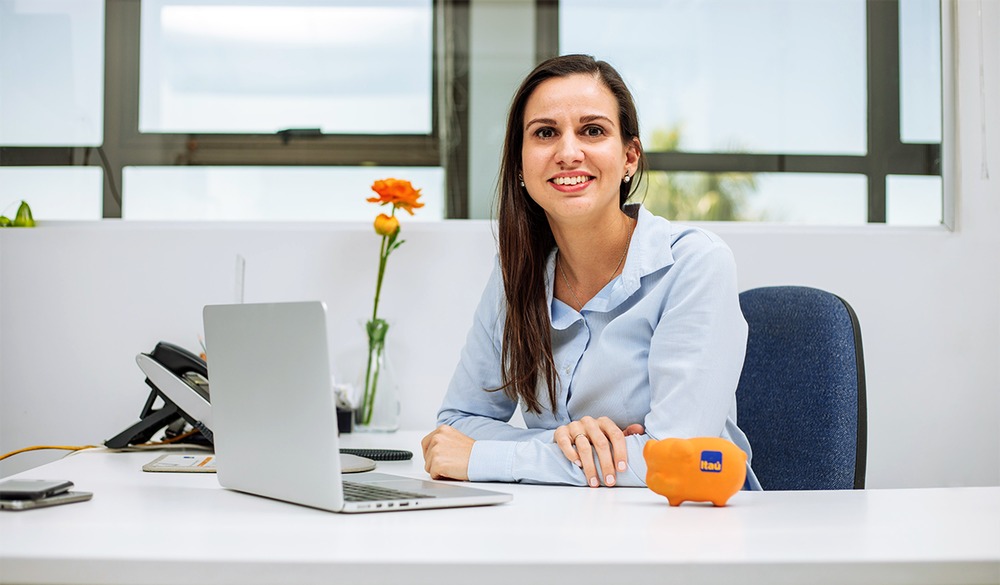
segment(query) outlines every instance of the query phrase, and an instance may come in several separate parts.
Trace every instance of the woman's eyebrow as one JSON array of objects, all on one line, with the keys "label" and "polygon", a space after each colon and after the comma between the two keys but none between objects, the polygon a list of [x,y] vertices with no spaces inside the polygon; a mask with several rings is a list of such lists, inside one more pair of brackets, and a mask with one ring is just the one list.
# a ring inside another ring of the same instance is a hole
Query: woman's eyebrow
[{"label": "woman's eyebrow", "polygon": [[582,116],[580,119],[580,123],[587,123],[599,120],[605,121],[613,125],[613,121],[607,116],[599,114],[591,114],[593,115]]},{"label": "woman's eyebrow", "polygon": [[[581,124],[589,123],[600,120],[612,125],[614,125],[613,121],[607,116],[600,114],[588,114],[580,117],[579,122]],[[558,124],[556,120],[549,118],[536,118],[527,122],[525,125],[526,130],[535,124],[552,125],[556,125]]]},{"label": "woman's eyebrow", "polygon": [[529,128],[535,124],[554,125],[558,123],[554,119],[544,118],[536,118],[529,121],[525,124],[525,129]]}]

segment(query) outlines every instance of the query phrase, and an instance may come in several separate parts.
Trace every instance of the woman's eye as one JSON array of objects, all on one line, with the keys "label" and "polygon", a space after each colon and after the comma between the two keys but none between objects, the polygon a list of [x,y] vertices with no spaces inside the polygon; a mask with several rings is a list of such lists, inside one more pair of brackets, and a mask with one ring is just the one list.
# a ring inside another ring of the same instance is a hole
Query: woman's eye
[{"label": "woman's eye", "polygon": [[541,128],[535,131],[535,135],[541,138],[551,138],[556,134],[552,128]]},{"label": "woman's eye", "polygon": [[584,129],[583,133],[587,136],[592,137],[596,137],[600,136],[604,134],[604,132],[602,128],[598,126],[589,126]]}]

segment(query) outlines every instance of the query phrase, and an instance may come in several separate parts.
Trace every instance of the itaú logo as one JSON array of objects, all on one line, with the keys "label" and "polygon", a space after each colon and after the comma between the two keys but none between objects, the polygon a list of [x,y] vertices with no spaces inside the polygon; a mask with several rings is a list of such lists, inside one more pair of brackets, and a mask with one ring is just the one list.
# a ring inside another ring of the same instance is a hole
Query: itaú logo
[{"label": "ita\u00fa logo", "polygon": [[720,473],[722,470],[722,453],[719,451],[714,451],[706,450],[701,452],[700,463],[700,472]]}]

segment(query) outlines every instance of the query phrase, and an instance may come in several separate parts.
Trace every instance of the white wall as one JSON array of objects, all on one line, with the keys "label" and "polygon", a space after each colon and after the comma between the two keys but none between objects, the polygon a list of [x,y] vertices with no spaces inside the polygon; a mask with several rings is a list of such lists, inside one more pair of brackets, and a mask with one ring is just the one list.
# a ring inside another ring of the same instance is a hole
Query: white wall
[{"label": "white wall", "polygon": [[[980,114],[977,2],[959,1],[954,109],[959,113],[946,138],[958,144],[951,179],[955,204],[955,229],[833,228],[814,229],[722,224],[709,225],[729,242],[737,257],[742,289],[772,284],[804,284],[828,289],[845,297],[858,312],[864,336],[869,394],[869,488],[1000,484],[1000,45],[1000,2],[983,3],[986,120]],[[202,304],[232,300],[235,255],[247,257],[246,301],[318,298],[339,309],[331,318],[333,354],[338,362],[361,335],[359,323],[370,309],[377,241],[367,225],[335,224],[224,225],[218,224],[134,224],[108,222],[41,226],[34,230],[0,230],[0,453],[34,444],[76,444],[102,442],[135,420],[147,392],[133,356],[163,338],[196,349]],[[428,429],[456,360],[494,250],[490,223],[472,221],[404,224],[406,243],[392,258],[384,296],[385,313],[394,323],[390,348],[401,379],[405,429]],[[0,462],[2,476],[57,458],[59,453],[28,453]],[[984,122],[990,180],[981,176]]]},{"label": "white wall", "polygon": [[[136,421],[148,391],[134,359],[137,353],[151,351],[158,340],[170,341],[197,352],[204,304],[233,302],[236,255],[246,258],[245,302],[319,299],[328,303],[331,347],[337,377],[354,378],[360,371],[363,323],[370,313],[375,284],[379,239],[368,224],[197,225],[94,222],[0,232],[0,269],[4,274],[0,293],[3,334],[0,338],[0,453],[36,444],[90,444],[102,442]],[[379,313],[391,323],[388,349],[402,383],[403,428],[432,428],[442,393],[456,364],[465,333],[490,268],[495,248],[491,226],[486,222],[403,223],[405,243],[390,258]],[[25,454],[0,462],[0,476],[61,456],[45,452]]]}]

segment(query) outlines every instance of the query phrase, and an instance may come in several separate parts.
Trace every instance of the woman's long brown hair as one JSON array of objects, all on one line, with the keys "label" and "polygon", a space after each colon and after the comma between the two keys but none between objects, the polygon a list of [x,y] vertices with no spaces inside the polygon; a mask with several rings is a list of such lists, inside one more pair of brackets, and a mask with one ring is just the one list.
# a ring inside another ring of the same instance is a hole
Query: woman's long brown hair
[{"label": "woman's long brown hair", "polygon": [[[540,84],[548,79],[578,74],[589,74],[600,80],[614,95],[619,106],[619,121],[623,144],[638,143],[639,132],[638,117],[632,96],[621,77],[610,64],[586,55],[567,55],[550,59],[537,66],[528,76],[515,94],[509,111],[499,179],[498,230],[498,247],[506,300],[506,319],[503,332],[501,358],[502,384],[501,388],[512,400],[522,400],[530,412],[541,413],[542,406],[537,390],[539,379],[544,381],[552,411],[556,412],[557,376],[552,352],[551,326],[546,298],[546,262],[555,242],[544,211],[528,194],[520,180],[524,127],[524,110],[529,97]],[[620,186],[620,207],[624,204],[641,178],[645,161],[640,149],[639,163],[634,180]]]}]

